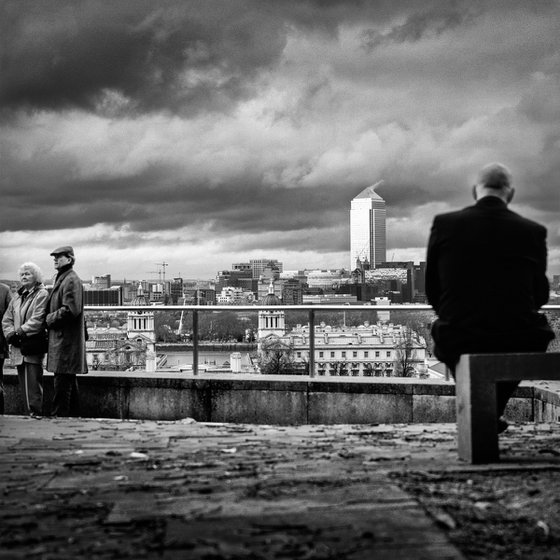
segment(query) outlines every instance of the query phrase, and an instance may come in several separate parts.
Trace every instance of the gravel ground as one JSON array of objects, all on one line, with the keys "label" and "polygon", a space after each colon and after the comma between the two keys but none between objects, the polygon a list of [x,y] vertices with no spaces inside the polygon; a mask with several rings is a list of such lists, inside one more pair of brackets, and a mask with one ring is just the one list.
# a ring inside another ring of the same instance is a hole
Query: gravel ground
[{"label": "gravel ground", "polygon": [[548,469],[501,473],[475,473],[439,474],[420,472],[396,473],[392,475],[399,486],[419,500],[429,514],[447,534],[449,539],[468,559],[503,560],[558,560],[560,556],[560,471],[555,468]]}]

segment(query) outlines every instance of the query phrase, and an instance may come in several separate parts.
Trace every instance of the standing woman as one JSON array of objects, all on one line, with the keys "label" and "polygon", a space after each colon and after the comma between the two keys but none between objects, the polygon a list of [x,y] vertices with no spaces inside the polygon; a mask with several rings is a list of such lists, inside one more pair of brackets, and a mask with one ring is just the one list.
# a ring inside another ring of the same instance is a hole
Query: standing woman
[{"label": "standing woman", "polygon": [[21,265],[19,272],[21,286],[17,292],[17,296],[12,299],[2,321],[2,328],[7,341],[11,346],[12,363],[16,365],[26,413],[33,417],[41,417],[43,402],[43,362],[46,350],[45,335],[45,319],[49,294],[42,282],[42,273],[38,266],[30,262]]}]

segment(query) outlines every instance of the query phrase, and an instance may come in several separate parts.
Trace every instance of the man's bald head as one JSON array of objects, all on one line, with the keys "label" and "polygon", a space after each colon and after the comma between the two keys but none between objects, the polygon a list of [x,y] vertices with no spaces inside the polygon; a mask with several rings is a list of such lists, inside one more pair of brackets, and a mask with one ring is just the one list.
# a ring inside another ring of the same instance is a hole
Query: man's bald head
[{"label": "man's bald head", "polygon": [[507,203],[509,203],[513,197],[514,190],[511,186],[512,182],[512,175],[509,169],[501,163],[492,163],[483,167],[480,171],[478,175],[477,183],[474,188],[474,195],[477,200],[486,196],[492,196],[499,197]]}]

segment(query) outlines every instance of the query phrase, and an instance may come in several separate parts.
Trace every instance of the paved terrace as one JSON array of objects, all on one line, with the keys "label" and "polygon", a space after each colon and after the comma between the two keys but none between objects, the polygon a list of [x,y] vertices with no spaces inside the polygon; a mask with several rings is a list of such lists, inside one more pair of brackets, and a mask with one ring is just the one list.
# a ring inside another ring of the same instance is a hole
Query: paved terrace
[{"label": "paved terrace", "polygon": [[110,559],[115,558],[262,559],[382,559],[559,558],[560,528],[556,490],[560,464],[560,425],[523,423],[512,426],[501,439],[502,461],[498,464],[474,467],[457,461],[455,424],[304,425],[291,427],[241,424],[199,423],[189,419],[168,422],[108,419],[31,419],[20,416],[0,416],[0,477],[2,490],[0,513],[0,559]]}]

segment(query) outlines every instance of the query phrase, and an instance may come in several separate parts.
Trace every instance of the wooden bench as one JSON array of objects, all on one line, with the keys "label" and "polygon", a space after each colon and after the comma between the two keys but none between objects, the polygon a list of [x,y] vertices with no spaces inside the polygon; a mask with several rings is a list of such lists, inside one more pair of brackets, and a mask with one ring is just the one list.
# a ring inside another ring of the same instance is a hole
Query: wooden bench
[{"label": "wooden bench", "polygon": [[459,458],[472,463],[487,463],[499,460],[496,408],[496,383],[503,381],[542,380],[560,380],[560,353],[524,353],[522,354],[474,354],[461,356],[456,371],[456,403]]}]

